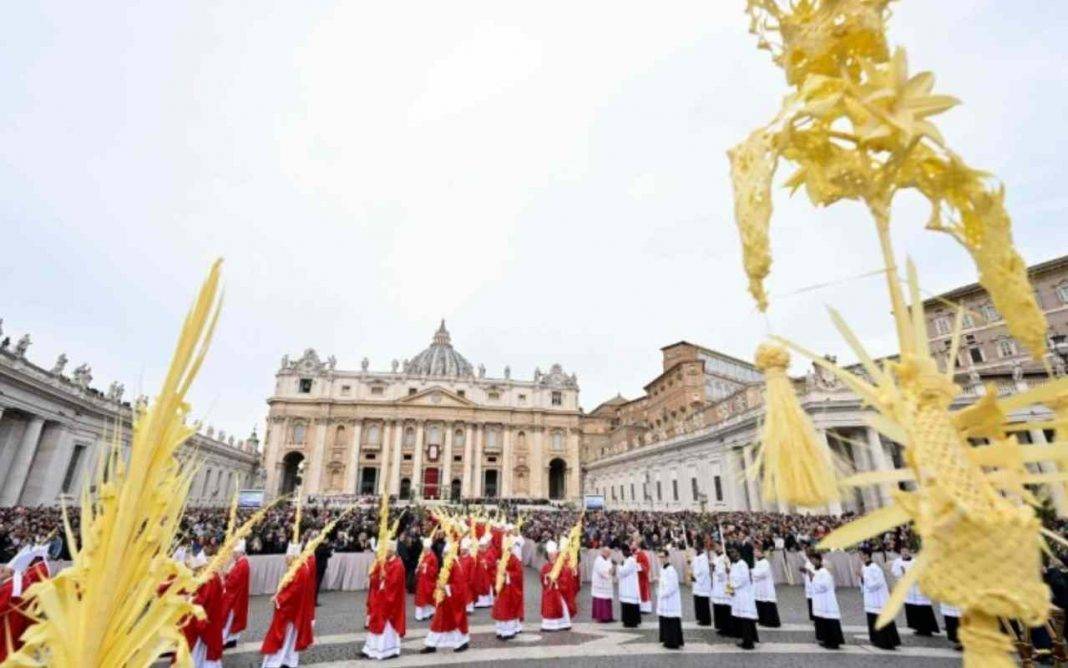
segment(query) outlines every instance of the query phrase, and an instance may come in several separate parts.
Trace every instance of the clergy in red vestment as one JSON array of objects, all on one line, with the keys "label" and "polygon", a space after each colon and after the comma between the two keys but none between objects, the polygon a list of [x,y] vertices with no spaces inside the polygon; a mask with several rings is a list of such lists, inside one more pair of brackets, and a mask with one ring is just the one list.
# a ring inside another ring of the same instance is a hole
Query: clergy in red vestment
[{"label": "clergy in red vestment", "polygon": [[[193,603],[201,607],[205,614],[204,619],[188,618],[182,630],[191,651],[193,665],[197,668],[220,668],[223,650],[223,631],[226,613],[226,598],[222,579],[216,572],[199,587],[193,598]],[[203,551],[190,560],[190,568],[195,571],[208,565],[208,560]]]},{"label": "clergy in red vestment", "polygon": [[[260,649],[264,657],[263,668],[280,668],[285,665],[294,668],[299,665],[299,652],[313,645],[313,624],[315,612],[315,574],[313,562],[309,559],[299,568],[291,581],[273,597],[274,611],[271,623]],[[300,545],[291,542],[286,554],[287,567],[300,555]]]},{"label": "clergy in red vestment", "polygon": [[474,588],[476,594],[474,608],[491,608],[494,600],[494,577],[496,562],[490,551],[490,536],[487,532],[478,540],[478,552],[473,570],[475,583]]},{"label": "clergy in red vestment", "polygon": [[542,630],[549,631],[567,630],[571,628],[571,621],[566,592],[570,589],[571,570],[563,563],[555,580],[552,576],[559,554],[559,549],[556,543],[550,540],[545,545],[547,560],[541,569],[541,581],[542,589],[541,602]]},{"label": "clergy in red vestment", "polygon": [[474,612],[474,602],[477,598],[475,569],[477,560],[475,555],[472,555],[471,550],[473,543],[469,536],[464,536],[460,543],[460,548],[461,552],[458,565],[463,571],[464,579],[467,585],[465,609],[468,614]]},{"label": "clergy in red vestment", "polygon": [[227,619],[224,631],[225,647],[235,647],[240,638],[241,632],[247,627],[250,586],[250,571],[249,562],[245,554],[246,550],[245,539],[238,541],[234,551],[234,559],[225,579],[225,585],[227,608]]},{"label": "clergy in red vestment", "polygon": [[[507,554],[502,553],[501,559],[506,563],[502,580],[497,580],[495,584],[500,583],[492,609],[492,617],[495,621],[495,629],[498,639],[509,640],[522,631],[522,622],[524,618],[523,579],[523,567],[518,555],[518,544],[508,541],[503,547],[507,550]],[[498,569],[502,566],[499,560]]]},{"label": "clergy in red vestment", "polygon": [[435,605],[433,596],[439,570],[438,559],[432,549],[432,541],[429,537],[423,539],[423,549],[419,564],[416,570],[415,619],[419,621],[429,620],[433,615]]},{"label": "clergy in red vestment", "polygon": [[[22,612],[27,603],[23,596],[24,592],[34,581],[33,569],[30,565],[35,557],[34,548],[26,546],[0,571],[0,633],[0,664],[5,659],[9,651],[14,652],[22,647],[21,636],[31,620]],[[9,647],[8,637],[11,641]]]},{"label": "clergy in red vestment", "polygon": [[652,609],[650,583],[651,561],[647,552],[642,547],[642,546],[637,540],[632,545],[632,551],[634,552],[636,561],[640,568],[638,575],[640,610],[641,613],[652,613]]},{"label": "clergy in red vestment", "polygon": [[365,608],[365,629],[369,627],[369,622],[373,605],[378,594],[381,577],[382,564],[376,560],[372,563],[369,575],[368,594],[366,598]]},{"label": "clergy in red vestment", "polygon": [[[47,561],[48,557],[48,544],[35,544],[29,551],[29,560],[27,566],[20,566],[22,592],[26,591],[34,584],[48,579],[51,575],[50,568]],[[36,622],[29,615],[25,614],[25,609],[28,605],[28,601],[23,600],[19,607],[22,612],[16,611],[15,616],[20,617],[13,626],[18,630],[20,635]],[[0,642],[5,642],[5,636],[0,636]],[[12,635],[13,639],[17,636]]]},{"label": "clergy in red vestment", "polygon": [[581,579],[579,572],[576,554],[568,548],[570,537],[565,535],[561,537],[560,545],[562,550],[566,550],[564,567],[569,573],[566,589],[564,590],[565,598],[568,604],[569,614],[573,620],[577,614],[577,597],[581,587]]},{"label": "clergy in red vestment", "polygon": [[400,656],[400,643],[406,632],[406,573],[404,565],[400,558],[396,556],[396,541],[391,539],[388,544],[386,556],[381,566],[377,585],[378,589],[367,623],[368,633],[362,652],[367,657],[379,660]]},{"label": "clergy in red vestment", "polygon": [[11,642],[10,651],[15,652],[22,646],[19,640],[23,629],[22,620],[26,618],[18,612],[18,606],[22,604],[21,597],[21,591],[16,592],[16,586],[21,590],[21,575],[16,574],[10,565],[1,565],[0,570],[0,663],[6,660],[9,652],[9,637]]},{"label": "clergy in red vestment", "polygon": [[469,642],[468,622],[466,608],[468,593],[468,586],[457,556],[459,545],[455,542],[449,542],[443,555],[443,563],[435,593],[437,604],[431,623],[430,630],[425,639],[421,653],[433,653],[439,648],[450,648],[457,652],[468,650]]}]

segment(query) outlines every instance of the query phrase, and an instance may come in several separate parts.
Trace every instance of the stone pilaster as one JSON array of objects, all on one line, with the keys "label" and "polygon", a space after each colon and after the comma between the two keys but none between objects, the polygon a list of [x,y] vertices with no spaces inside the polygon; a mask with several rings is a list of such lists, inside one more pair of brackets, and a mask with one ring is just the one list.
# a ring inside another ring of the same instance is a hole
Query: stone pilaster
[{"label": "stone pilaster", "polygon": [[475,428],[474,424],[468,424],[465,428],[464,454],[462,464],[462,495],[464,498],[473,496],[473,477],[474,457],[473,452]]},{"label": "stone pilaster", "polygon": [[350,454],[346,468],[346,475],[342,493],[358,493],[359,469],[360,456],[362,441],[362,420],[354,420],[352,431],[352,442],[351,446],[348,450]]}]

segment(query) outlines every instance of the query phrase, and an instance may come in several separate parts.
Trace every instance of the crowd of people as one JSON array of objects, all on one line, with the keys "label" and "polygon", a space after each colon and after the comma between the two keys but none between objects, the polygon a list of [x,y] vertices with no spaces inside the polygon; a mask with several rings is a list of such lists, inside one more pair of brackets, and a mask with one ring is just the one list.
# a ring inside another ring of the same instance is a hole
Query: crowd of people
[{"label": "crowd of people", "polygon": [[[608,545],[615,550],[638,536],[652,549],[668,544],[684,547],[699,545],[698,536],[712,535],[718,540],[733,540],[765,550],[801,550],[814,544],[835,528],[853,519],[849,514],[837,516],[748,512],[707,512],[596,511],[584,514],[582,546],[589,549]],[[63,527],[62,513],[58,507],[14,507],[0,508],[0,560],[9,560],[23,545],[49,539],[52,559],[69,559]],[[520,516],[524,517],[523,535],[539,544],[564,532],[574,525],[579,512],[545,507],[489,506],[468,503],[463,509],[490,508],[493,514],[513,521]],[[330,538],[330,547],[337,552],[364,552],[370,550],[377,524],[377,506],[370,504],[348,515],[338,524]],[[270,510],[265,518],[248,537],[248,554],[282,554],[286,550],[293,514],[292,506],[280,506]],[[228,520],[228,509],[224,507],[188,508],[181,524],[181,533],[196,547],[219,542],[225,533]],[[877,552],[900,552],[902,547],[914,547],[914,537],[908,527],[900,527],[862,546]],[[311,505],[305,509],[304,525],[314,529],[323,526],[339,509]],[[410,505],[401,525],[407,528],[426,518],[426,506]],[[70,513],[69,522],[77,535],[79,518],[78,513]],[[255,509],[241,509],[239,519],[247,518]]]},{"label": "crowd of people", "polygon": [[[603,624],[619,620],[627,629],[641,626],[643,615],[656,615],[662,646],[676,650],[685,644],[681,621],[684,608],[690,608],[697,625],[733,639],[746,651],[760,643],[759,629],[780,627],[776,588],[768,555],[773,550],[797,551],[815,641],[827,649],[837,649],[845,642],[835,581],[814,544],[850,517],[764,513],[661,513],[618,511],[581,513],[565,510],[473,506],[450,509],[415,505],[391,510],[397,528],[384,540],[376,506],[350,513],[323,535],[323,528],[339,515],[337,508],[303,507],[300,525],[303,543],[292,543],[294,512],[290,507],[275,507],[239,546],[231,563],[191,595],[207,614],[203,620],[191,618],[182,630],[197,667],[218,667],[225,645],[234,645],[247,624],[249,597],[249,563],[244,554],[284,552],[287,565],[297,562],[272,599],[274,616],[261,646],[265,668],[296,665],[301,651],[313,644],[315,608],[326,565],[333,551],[374,551],[365,618],[364,656],[377,660],[399,655],[406,630],[406,600],[412,594],[416,620],[430,623],[422,652],[465,651],[469,645],[467,617],[480,607],[490,608],[499,641],[507,641],[523,631],[524,607],[522,545],[532,540],[545,559],[539,571],[542,631],[567,631],[578,614],[579,561],[585,550],[592,550],[590,619]],[[0,614],[24,627],[33,621],[20,615],[17,600],[24,586],[49,575],[48,562],[65,556],[61,511],[53,508],[0,508],[0,549],[12,555],[0,572],[0,598],[12,602]],[[889,651],[902,644],[894,622],[877,629],[876,620],[890,600],[890,587],[914,568],[911,533],[899,528],[859,547],[864,564],[860,585],[871,645]],[[228,509],[196,508],[186,512],[173,558],[194,570],[205,567],[226,535]],[[958,647],[959,610],[930,600],[913,584],[904,600],[905,622],[919,637],[941,634],[934,607],[939,607],[947,639]],[[1068,606],[1068,575],[1052,565],[1046,573],[1057,606]],[[871,558],[876,551],[896,553],[887,572]],[[1052,640],[1038,627],[1030,634],[1036,647]],[[670,555],[685,550],[685,565],[680,573]],[[682,584],[690,583],[692,603],[683,603]],[[68,517],[76,533],[77,514]]]}]

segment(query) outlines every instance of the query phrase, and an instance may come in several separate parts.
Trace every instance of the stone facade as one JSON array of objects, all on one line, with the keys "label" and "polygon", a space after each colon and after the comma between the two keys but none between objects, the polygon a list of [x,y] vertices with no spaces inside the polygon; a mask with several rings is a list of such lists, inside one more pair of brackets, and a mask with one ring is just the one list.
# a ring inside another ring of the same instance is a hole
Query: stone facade
[{"label": "stone facade", "polygon": [[761,380],[761,374],[753,365],[725,354],[684,341],[661,348],[663,372],[644,387],[645,395],[629,401],[619,395],[595,408],[585,419],[583,424],[585,461],[591,461],[605,456],[655,444],[692,431],[698,415],[711,405]]},{"label": "stone facade", "polygon": [[[29,337],[19,339],[27,343],[11,348],[9,340],[0,346],[0,505],[53,505],[63,498],[77,498],[91,479],[103,448],[117,440],[129,448],[132,405],[123,399],[124,387],[114,382],[105,393],[93,388],[91,369],[83,363],[66,376],[67,357],[63,354],[49,370],[27,360]],[[237,441],[209,428],[205,433],[197,433],[182,446],[181,454],[198,458],[201,469],[192,485],[189,505],[225,505],[230,502],[235,483],[243,487],[259,487],[259,456],[256,439]]]},{"label": "stone facade", "polygon": [[[726,378],[738,381],[725,396],[715,397],[707,391],[702,401],[685,380],[691,372],[684,361],[672,372],[667,352],[682,345],[708,354],[709,350],[683,343],[663,348],[665,372],[646,387],[646,396],[630,402],[618,396],[592,410],[585,423],[583,493],[604,495],[608,508],[675,510],[796,510],[776,503],[770,508],[760,497],[753,457],[763,416],[763,389],[761,379],[745,380],[737,372],[749,365],[725,356],[714,358],[744,366],[720,365],[736,375]],[[946,364],[954,310],[947,302],[961,302],[968,311],[955,379],[964,391],[955,403],[958,408],[973,403],[984,391],[984,385],[992,384],[1002,396],[1022,391],[1047,379],[1046,363],[1055,375],[1063,375],[1068,348],[1068,256],[1030,267],[1035,292],[1050,324],[1051,355],[1045,363],[1035,363],[1013,342],[982,288],[972,284],[926,301],[931,350]],[[903,466],[901,447],[883,438],[867,424],[873,412],[832,376],[814,365],[804,378],[794,380],[798,396],[822,438],[827,440],[842,472],[885,470]],[[824,510],[831,512],[868,511],[885,504],[892,490],[886,486],[853,490],[842,502]],[[1021,442],[1042,444],[1054,440],[1050,429],[1017,433]],[[652,409],[657,392],[666,392],[665,375],[679,383],[673,398]],[[1049,493],[1059,515],[1068,512],[1068,501],[1059,489]],[[1020,420],[1049,418],[1042,408],[1032,408],[1013,416]],[[687,396],[693,398],[692,410],[681,410]],[[708,356],[701,358],[708,373]],[[693,359],[692,351],[680,359]],[[1031,468],[1044,471],[1047,464]]]},{"label": "stone facade", "polygon": [[[685,432],[650,445],[621,449],[584,463],[583,493],[604,495],[607,508],[659,510],[758,510],[792,512],[798,510],[783,504],[767,504],[760,497],[754,458],[763,416],[763,387],[754,383],[694,414]],[[903,466],[901,446],[883,438],[869,425],[872,409],[863,406],[855,394],[814,366],[812,372],[794,382],[800,401],[823,439],[827,440],[841,473],[891,469]],[[957,379],[965,391],[955,404],[959,408],[974,402],[983,391],[983,383],[993,382],[1001,395],[1013,394],[1045,379],[1043,374],[1030,374],[1015,379],[1010,372],[998,374],[990,372],[978,383],[962,375]],[[848,511],[865,512],[879,507],[890,499],[890,485],[854,489],[841,502],[823,510],[835,514]],[[1054,440],[1051,430],[1036,430],[1018,435],[1024,443],[1046,443]],[[1049,413],[1038,408],[1023,411],[1013,417],[1021,421],[1049,419]],[[1068,512],[1068,504],[1060,493],[1051,495],[1058,513]]]},{"label": "stone facade", "polygon": [[[948,359],[957,304],[964,308],[962,337],[956,359],[956,367],[963,372],[982,375],[1008,367],[1021,366],[1023,374],[1043,372],[1045,364],[1033,361],[1026,350],[1009,335],[1004,321],[997,311],[985,290],[978,284],[971,284],[927,300],[925,306],[931,348],[944,362]],[[1063,375],[1068,356],[1068,255],[1029,267],[1029,273],[1036,297],[1048,321],[1051,352],[1047,360],[1052,370]]]},{"label": "stone facade", "polygon": [[305,494],[338,496],[388,493],[403,498],[522,498],[577,499],[580,494],[580,423],[578,379],[554,364],[547,373],[536,369],[532,380],[513,379],[507,366],[501,378],[488,377],[482,364],[476,368],[454,349],[443,321],[428,348],[409,360],[393,360],[388,371],[371,370],[369,359],[362,360],[359,371],[339,370],[333,356],[324,361],[310,348],[298,359],[283,358],[273,394],[269,399],[268,429],[265,439],[266,491],[272,495],[291,492],[301,483]]}]

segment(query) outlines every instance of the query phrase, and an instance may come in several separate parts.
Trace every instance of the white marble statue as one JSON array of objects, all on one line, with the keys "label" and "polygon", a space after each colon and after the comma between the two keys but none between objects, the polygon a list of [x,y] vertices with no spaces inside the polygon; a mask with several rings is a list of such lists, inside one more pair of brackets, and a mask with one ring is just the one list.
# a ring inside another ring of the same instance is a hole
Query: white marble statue
[{"label": "white marble statue", "polygon": [[57,357],[56,361],[51,370],[51,374],[56,375],[61,375],[63,372],[65,367],[69,361],[67,356],[63,352]]},{"label": "white marble statue", "polygon": [[27,351],[32,342],[29,334],[24,334],[17,342],[14,351],[15,355],[21,358],[24,358]]}]

